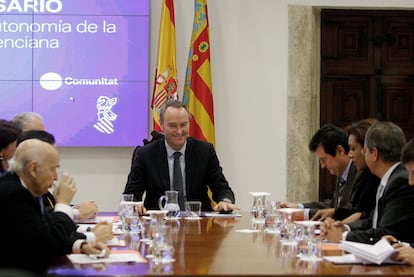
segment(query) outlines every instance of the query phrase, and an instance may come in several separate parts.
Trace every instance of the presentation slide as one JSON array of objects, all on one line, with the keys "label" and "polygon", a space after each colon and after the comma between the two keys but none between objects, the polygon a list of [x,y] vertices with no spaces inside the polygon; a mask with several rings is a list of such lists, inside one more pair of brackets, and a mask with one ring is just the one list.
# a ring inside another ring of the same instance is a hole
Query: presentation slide
[{"label": "presentation slide", "polygon": [[9,119],[21,112],[32,111],[40,114],[44,119],[46,130],[55,135],[58,146],[134,146],[140,144],[148,135],[148,92],[149,0],[0,0],[0,119]]}]

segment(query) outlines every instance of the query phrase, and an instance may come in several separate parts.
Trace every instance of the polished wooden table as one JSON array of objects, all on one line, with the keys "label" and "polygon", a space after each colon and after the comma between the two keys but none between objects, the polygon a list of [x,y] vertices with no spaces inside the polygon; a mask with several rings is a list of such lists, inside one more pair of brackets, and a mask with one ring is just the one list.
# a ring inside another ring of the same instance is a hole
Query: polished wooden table
[{"label": "polished wooden table", "polygon": [[[278,236],[262,232],[250,233],[239,232],[235,230],[252,229],[252,224],[250,214],[242,211],[242,218],[203,218],[199,220],[190,220],[180,219],[176,221],[167,221],[173,228],[173,237],[175,250],[174,255],[175,262],[160,266],[155,266],[151,263],[119,264],[98,264],[83,266],[74,265],[65,257],[60,258],[49,270],[49,274],[63,275],[100,276],[114,276],[137,275],[141,276],[156,275],[197,276],[256,276],[260,275],[275,276],[323,275],[328,276],[334,275],[338,276],[351,275],[380,275],[384,276],[407,275],[414,275],[414,266],[402,265],[336,265],[327,261],[315,262],[304,262],[299,260],[291,247],[281,246]],[[133,237],[126,248],[132,248],[137,250],[145,257],[148,246]],[[342,251],[333,250],[325,251],[323,255],[340,255]]]}]

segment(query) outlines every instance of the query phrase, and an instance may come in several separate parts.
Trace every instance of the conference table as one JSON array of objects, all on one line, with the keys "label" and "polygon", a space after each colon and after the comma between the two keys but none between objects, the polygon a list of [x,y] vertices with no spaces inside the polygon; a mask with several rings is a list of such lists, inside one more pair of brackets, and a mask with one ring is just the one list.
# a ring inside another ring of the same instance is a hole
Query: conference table
[{"label": "conference table", "polygon": [[[61,257],[49,268],[48,273],[52,275],[93,276],[140,276],[163,275],[186,276],[256,276],[260,275],[273,276],[293,276],[306,275],[335,276],[352,275],[356,276],[369,275],[393,276],[398,275],[414,275],[414,266],[404,265],[370,265],[354,264],[338,265],[325,260],[314,262],[306,262],[299,259],[293,247],[281,245],[279,235],[264,232],[262,227],[252,222],[250,212],[240,212],[241,217],[203,217],[198,220],[189,220],[182,218],[175,220],[169,220],[165,222],[173,229],[174,262],[156,265],[147,258],[146,262],[134,263],[119,263],[101,264],[98,259],[95,264],[83,265],[72,264],[67,257]],[[138,251],[145,258],[148,245],[139,239],[140,234],[135,238],[128,235],[119,235],[126,240],[126,247],[114,247],[114,249],[132,249]],[[323,255],[343,255],[342,249],[335,247],[323,247]],[[142,220],[144,227],[146,223]]]}]

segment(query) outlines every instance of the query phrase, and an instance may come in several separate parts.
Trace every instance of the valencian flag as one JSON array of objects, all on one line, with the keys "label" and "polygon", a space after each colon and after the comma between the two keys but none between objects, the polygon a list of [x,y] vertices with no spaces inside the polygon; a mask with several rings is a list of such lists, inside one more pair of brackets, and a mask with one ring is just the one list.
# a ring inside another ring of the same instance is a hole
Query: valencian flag
[{"label": "valencian flag", "polygon": [[152,99],[153,119],[154,125],[152,130],[160,131],[160,119],[159,112],[162,105],[168,100],[174,100],[178,99],[177,88],[176,54],[176,40],[175,29],[174,6],[173,0],[163,0],[159,34],[157,66],[155,74],[154,87]]},{"label": "valencian flag", "polygon": [[183,101],[187,106],[192,115],[190,126],[190,136],[209,142],[215,145],[214,116],[213,101],[212,87],[210,65],[210,54],[209,31],[207,8],[207,0],[195,0],[195,11],[192,35],[191,40],[185,80],[183,97]]},{"label": "valencian flag", "polygon": [[[189,135],[196,138],[215,144],[214,116],[212,87],[210,65],[210,54],[209,31],[207,8],[207,0],[195,0],[194,3],[195,10],[192,35],[190,45],[183,96],[183,103],[186,104],[189,110],[192,115],[190,125]],[[209,188],[208,192],[210,199],[212,199],[212,194]],[[211,200],[212,207],[217,203]]]}]

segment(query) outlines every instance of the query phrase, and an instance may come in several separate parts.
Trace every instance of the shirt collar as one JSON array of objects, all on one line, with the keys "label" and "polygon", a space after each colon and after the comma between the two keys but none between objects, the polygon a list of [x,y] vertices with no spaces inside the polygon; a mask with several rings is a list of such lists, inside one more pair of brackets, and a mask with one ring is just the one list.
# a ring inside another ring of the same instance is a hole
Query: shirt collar
[{"label": "shirt collar", "polygon": [[380,183],[385,187],[388,182],[389,178],[391,174],[394,170],[400,163],[401,162],[397,162],[388,169],[382,178]]},{"label": "shirt collar", "polygon": [[167,155],[168,157],[172,157],[174,153],[178,151],[179,153],[180,151],[183,156],[184,156],[186,148],[187,140],[185,142],[182,148],[178,150],[174,150],[171,146],[170,147],[165,139],[164,143],[165,141],[166,152],[167,150]]},{"label": "shirt collar", "polygon": [[340,177],[342,180],[346,182],[347,181],[350,168],[351,164],[352,164],[352,160],[350,160],[345,170]]}]

